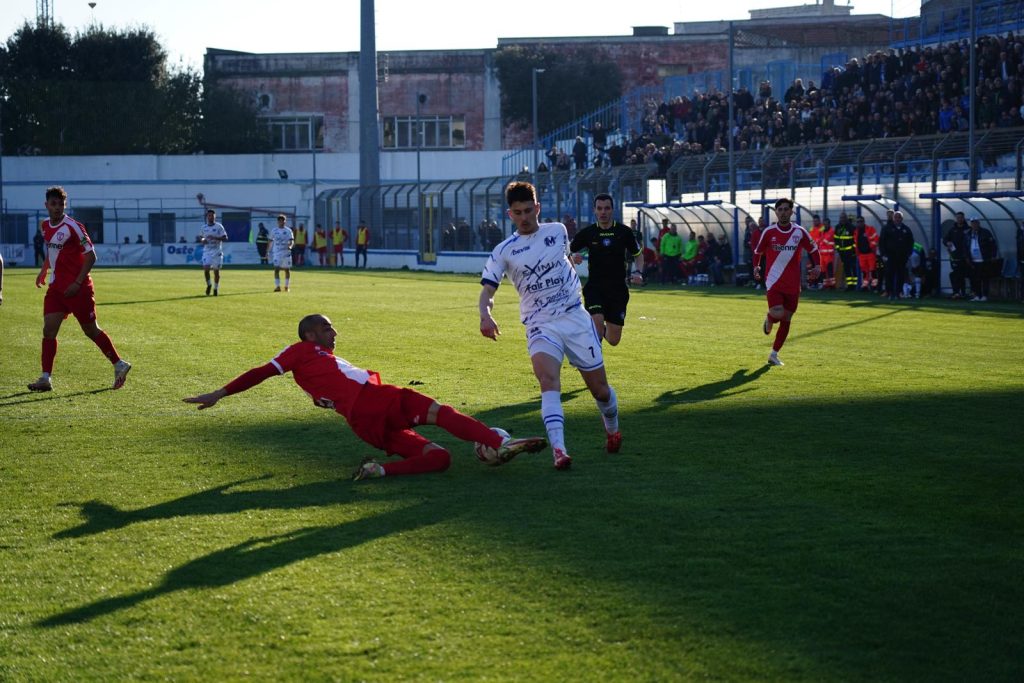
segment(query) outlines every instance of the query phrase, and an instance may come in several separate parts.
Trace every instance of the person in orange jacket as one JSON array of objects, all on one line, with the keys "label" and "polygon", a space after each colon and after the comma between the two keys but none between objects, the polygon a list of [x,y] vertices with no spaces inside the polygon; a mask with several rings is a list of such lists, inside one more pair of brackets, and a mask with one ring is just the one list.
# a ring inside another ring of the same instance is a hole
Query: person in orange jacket
[{"label": "person in orange jacket", "polygon": [[854,233],[854,242],[861,273],[860,289],[867,291],[875,287],[879,284],[876,276],[877,254],[879,238],[878,232],[873,226],[867,225],[863,216],[857,216]]},{"label": "person in orange jacket", "polygon": [[823,286],[828,289],[835,289],[835,272],[834,268],[835,252],[835,231],[831,223],[830,219],[826,217],[815,240],[818,246],[819,252]]}]

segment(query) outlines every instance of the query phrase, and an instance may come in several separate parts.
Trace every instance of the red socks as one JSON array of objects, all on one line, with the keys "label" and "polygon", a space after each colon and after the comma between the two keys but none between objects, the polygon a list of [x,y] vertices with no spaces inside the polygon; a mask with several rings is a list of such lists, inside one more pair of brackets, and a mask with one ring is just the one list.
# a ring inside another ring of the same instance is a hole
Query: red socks
[{"label": "red socks", "polygon": [[52,373],[55,358],[58,344],[57,339],[52,339],[42,338],[42,345],[41,359],[42,367],[42,371],[46,373]]},{"label": "red socks", "polygon": [[783,320],[778,323],[778,328],[773,346],[773,349],[777,352],[781,349],[788,335],[790,329],[791,321]]},{"label": "red socks", "polygon": [[461,440],[473,443],[481,443],[496,449],[500,447],[502,442],[502,437],[478,420],[462,413],[447,405],[442,405],[437,415],[436,424],[443,429]]},{"label": "red socks", "polygon": [[94,343],[98,346],[101,351],[110,361],[113,364],[118,362],[120,358],[112,342],[107,334],[101,330],[97,336],[93,338]]},{"label": "red socks", "polygon": [[444,471],[450,466],[450,453],[442,447],[435,447],[424,453],[415,455],[397,454],[403,457],[403,460],[382,463],[386,476],[393,476],[419,474]]}]

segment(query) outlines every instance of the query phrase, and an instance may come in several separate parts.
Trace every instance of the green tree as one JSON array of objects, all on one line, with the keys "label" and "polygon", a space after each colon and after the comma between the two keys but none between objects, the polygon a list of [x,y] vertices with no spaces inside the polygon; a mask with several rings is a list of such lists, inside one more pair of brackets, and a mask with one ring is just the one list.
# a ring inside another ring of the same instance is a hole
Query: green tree
[{"label": "green tree", "polygon": [[266,128],[259,123],[254,104],[235,92],[204,91],[202,75],[185,66],[168,67],[167,54],[152,31],[145,27],[114,30],[95,25],[72,38],[63,26],[41,27],[25,23],[0,48],[0,105],[3,109],[5,151],[23,154],[93,154],[227,152],[253,152],[268,149]]},{"label": "green tree", "polygon": [[73,78],[71,63],[72,38],[61,26],[41,28],[26,23],[15,32],[0,49],[0,104],[2,108],[3,136],[5,151],[21,154],[52,153],[51,141],[59,140],[63,134],[62,104],[66,94],[63,89]]},{"label": "green tree", "polygon": [[271,151],[273,147],[270,140],[269,130],[259,119],[256,104],[251,97],[231,87],[220,85],[208,78],[204,84],[202,99],[203,116],[200,130],[201,148],[208,153],[255,153]]},{"label": "green tree", "polygon": [[518,124],[528,127],[532,122],[532,69],[541,68],[546,71],[537,77],[538,134],[542,134],[578,119],[587,113],[621,97],[622,77],[618,67],[602,50],[589,47],[565,50],[530,46],[511,46],[498,49],[494,58],[502,93],[502,118],[505,125]]}]

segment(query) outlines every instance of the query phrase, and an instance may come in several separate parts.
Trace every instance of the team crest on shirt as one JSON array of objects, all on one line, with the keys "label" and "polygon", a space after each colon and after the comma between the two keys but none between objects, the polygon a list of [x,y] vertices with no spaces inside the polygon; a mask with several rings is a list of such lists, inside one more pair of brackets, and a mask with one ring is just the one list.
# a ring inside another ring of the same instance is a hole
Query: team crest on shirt
[{"label": "team crest on shirt", "polygon": [[550,237],[545,237],[544,240],[546,246],[554,246],[556,242],[556,238],[552,236],[548,236]]},{"label": "team crest on shirt", "polygon": [[613,241],[609,238],[603,238],[601,242],[604,247],[610,247]]}]

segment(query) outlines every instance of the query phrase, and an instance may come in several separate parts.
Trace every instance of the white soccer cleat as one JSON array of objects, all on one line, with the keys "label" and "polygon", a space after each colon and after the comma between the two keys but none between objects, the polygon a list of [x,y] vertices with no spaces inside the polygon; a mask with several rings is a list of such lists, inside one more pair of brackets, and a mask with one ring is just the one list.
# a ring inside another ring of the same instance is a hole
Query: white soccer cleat
[{"label": "white soccer cleat", "polygon": [[783,361],[779,357],[776,351],[772,350],[768,358],[768,364],[772,366],[784,366]]},{"label": "white soccer cleat", "polygon": [[42,376],[34,382],[27,385],[27,387],[30,391],[37,392],[47,392],[52,390],[52,384],[50,378],[45,376]]},{"label": "white soccer cleat", "polygon": [[362,460],[360,464],[354,472],[352,476],[352,481],[358,481],[366,479],[381,478],[385,476],[385,471],[382,465],[374,460],[372,456],[368,456]]},{"label": "white soccer cleat", "polygon": [[117,362],[114,366],[114,382],[112,388],[115,390],[120,389],[125,383],[128,372],[131,370],[132,366],[130,363],[122,359]]}]

